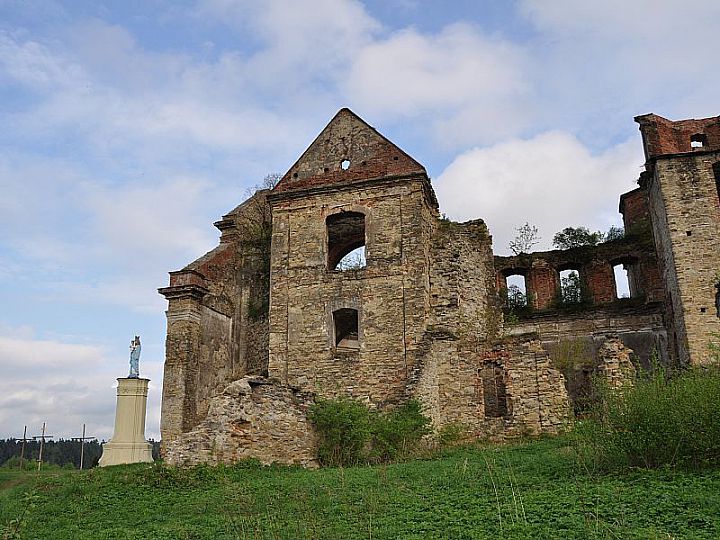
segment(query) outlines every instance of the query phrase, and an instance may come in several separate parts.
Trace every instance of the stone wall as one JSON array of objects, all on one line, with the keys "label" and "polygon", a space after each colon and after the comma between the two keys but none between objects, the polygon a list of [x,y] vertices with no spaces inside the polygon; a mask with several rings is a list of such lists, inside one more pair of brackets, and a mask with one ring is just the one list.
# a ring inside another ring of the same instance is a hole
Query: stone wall
[{"label": "stone wall", "polygon": [[[720,195],[719,191],[720,173],[720,152],[703,149],[682,154],[662,155],[658,153],[678,148],[668,148],[666,143],[654,141],[649,125],[640,121],[644,137],[650,137],[646,143],[656,149],[647,155],[648,159],[645,186],[648,192],[653,229],[663,281],[667,292],[667,321],[675,355],[683,363],[702,363],[710,360],[709,342],[720,332],[720,315],[716,306],[720,276]],[[720,149],[720,136],[708,147]],[[662,126],[658,124],[657,128],[662,135]]]},{"label": "stone wall", "polygon": [[209,409],[205,417],[197,426],[168,442],[164,446],[165,462],[174,465],[190,466],[202,463],[232,463],[243,459],[254,458],[265,464],[277,463],[317,466],[316,456],[317,442],[313,426],[307,419],[307,413],[314,400],[313,396],[259,377],[244,377],[229,384],[223,392],[209,399]]},{"label": "stone wall", "polygon": [[166,350],[161,427],[162,441],[168,442],[197,425],[207,414],[211,397],[222,391],[228,382],[249,373],[261,374],[267,371],[267,313],[250,314],[250,303],[261,305],[268,292],[267,278],[263,279],[264,265],[261,246],[257,243],[256,232],[248,226],[248,222],[260,228],[269,217],[264,192],[258,192],[215,224],[222,232],[219,246],[181,270],[170,273],[170,286],[159,290],[168,300]]},{"label": "stone wall", "polygon": [[[414,362],[414,348],[424,328],[428,302],[428,249],[430,228],[426,222],[433,218],[435,210],[428,204],[422,179],[409,178],[365,187],[337,188],[330,193],[305,193],[300,197],[273,195],[273,226],[270,325],[270,375],[288,384],[313,391],[324,396],[347,395],[359,397],[380,405],[403,398],[408,373]],[[329,215],[347,211],[358,212],[365,216],[366,268],[339,271],[328,268],[326,220]],[[333,312],[343,307],[358,310],[358,348],[350,350],[337,347],[334,341]]]},{"label": "stone wall", "polygon": [[617,336],[609,335],[600,348],[598,352],[599,362],[596,370],[598,375],[604,378],[611,389],[622,389],[633,385],[637,370],[632,360],[633,350],[625,346]]}]

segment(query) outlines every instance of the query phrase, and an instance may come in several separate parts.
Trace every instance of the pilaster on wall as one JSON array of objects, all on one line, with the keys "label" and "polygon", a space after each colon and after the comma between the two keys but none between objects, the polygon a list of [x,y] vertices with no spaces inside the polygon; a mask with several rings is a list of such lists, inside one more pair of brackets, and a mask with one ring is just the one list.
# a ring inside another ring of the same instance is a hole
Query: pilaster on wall
[{"label": "pilaster on wall", "polygon": [[[163,443],[170,442],[192,427],[195,420],[196,407],[194,386],[197,379],[198,362],[201,339],[201,301],[204,295],[208,293],[208,289],[198,283],[191,283],[158,289],[169,300],[169,307],[166,313],[167,321],[166,356],[164,374],[161,422],[161,436]],[[198,275],[187,280],[198,281]]]}]

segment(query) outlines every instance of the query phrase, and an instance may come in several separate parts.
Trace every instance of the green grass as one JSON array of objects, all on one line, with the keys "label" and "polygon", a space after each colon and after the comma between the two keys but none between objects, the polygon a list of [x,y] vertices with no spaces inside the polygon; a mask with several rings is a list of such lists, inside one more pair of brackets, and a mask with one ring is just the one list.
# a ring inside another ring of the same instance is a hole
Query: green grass
[{"label": "green grass", "polygon": [[181,470],[145,465],[117,467],[86,472],[54,471],[38,474],[0,470],[0,532],[24,511],[23,493],[30,492],[37,496],[23,524],[21,538],[64,539],[207,538],[368,539],[434,539],[531,538],[535,540],[560,538],[615,539],[720,538],[720,470],[693,472],[667,469],[593,474],[578,469],[573,449],[564,437],[508,447],[453,449],[431,459],[382,466],[310,471],[297,468],[260,467],[247,464],[230,467],[203,467]]}]

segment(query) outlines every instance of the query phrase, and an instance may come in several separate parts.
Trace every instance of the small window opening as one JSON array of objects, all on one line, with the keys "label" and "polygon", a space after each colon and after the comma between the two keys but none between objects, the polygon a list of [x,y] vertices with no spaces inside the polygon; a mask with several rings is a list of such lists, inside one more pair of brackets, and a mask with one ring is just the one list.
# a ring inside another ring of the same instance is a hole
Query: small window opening
[{"label": "small window opening", "polygon": [[518,274],[513,274],[506,277],[507,297],[507,307],[510,309],[523,308],[528,305],[526,282],[525,276]]},{"label": "small window opening", "polygon": [[615,280],[616,298],[631,298],[628,266],[627,264],[615,264],[613,268]]},{"label": "small window opening", "polygon": [[328,216],[326,221],[328,244],[328,269],[341,271],[362,269],[366,266],[365,235],[365,215],[358,212],[342,212]]},{"label": "small window opening", "polygon": [[341,162],[341,166],[342,170],[348,170],[350,166],[350,161],[346,159],[345,159]]},{"label": "small window opening", "polygon": [[696,134],[691,136],[691,148],[703,148],[707,143],[707,137],[703,134]]},{"label": "small window opening", "polygon": [[700,309],[700,313],[704,314],[705,312],[706,314],[707,308],[705,307],[701,307]]},{"label": "small window opening", "polygon": [[359,349],[358,316],[358,310],[350,308],[343,308],[333,312],[334,332],[334,340],[336,348],[355,349]]},{"label": "small window opening", "polygon": [[719,202],[720,200],[720,162],[718,162],[713,165],[713,171],[715,179],[716,186],[716,190],[718,195]]},{"label": "small window opening", "polygon": [[686,236],[692,236],[692,231],[688,230],[687,232],[686,230]]},{"label": "small window opening", "polygon": [[508,415],[505,376],[504,371],[497,363],[489,363],[482,368],[479,373],[482,384],[485,417],[503,417]]},{"label": "small window opening", "polygon": [[581,303],[583,298],[581,277],[578,271],[574,269],[568,269],[560,272],[560,297],[563,304],[577,304]]},{"label": "small window opening", "polygon": [[716,284],[716,290],[715,301],[716,315],[719,319],[720,317],[720,283]]}]

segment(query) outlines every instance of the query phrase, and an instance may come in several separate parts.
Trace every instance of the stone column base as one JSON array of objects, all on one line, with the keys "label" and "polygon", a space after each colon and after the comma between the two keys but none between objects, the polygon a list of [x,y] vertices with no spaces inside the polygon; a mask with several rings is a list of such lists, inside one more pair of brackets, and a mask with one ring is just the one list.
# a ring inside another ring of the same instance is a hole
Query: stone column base
[{"label": "stone column base", "polygon": [[103,453],[98,465],[103,467],[106,466],[136,463],[153,463],[152,446],[149,442],[131,442],[127,443],[110,441],[103,446]]},{"label": "stone column base", "polygon": [[152,445],[146,441],[144,435],[148,385],[149,380],[140,378],[118,378],[117,402],[114,435],[112,439],[103,446],[103,452],[98,466],[105,466],[145,462],[149,463],[153,462],[152,453]]}]

